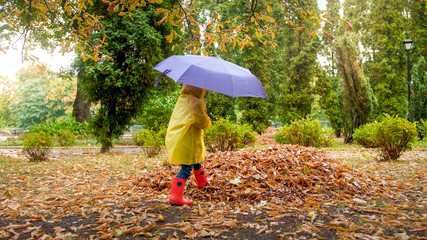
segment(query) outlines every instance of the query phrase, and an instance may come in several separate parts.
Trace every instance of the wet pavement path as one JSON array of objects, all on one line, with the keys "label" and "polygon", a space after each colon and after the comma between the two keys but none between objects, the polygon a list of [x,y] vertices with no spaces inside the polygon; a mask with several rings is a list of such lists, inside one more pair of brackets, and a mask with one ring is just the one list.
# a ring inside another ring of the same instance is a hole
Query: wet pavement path
[{"label": "wet pavement path", "polygon": [[[83,148],[52,148],[50,153],[49,158],[53,160],[57,159],[80,158],[80,157],[93,156],[100,154],[100,147],[85,147]],[[125,155],[142,154],[142,148],[134,146],[119,146],[111,149],[109,154]],[[26,157],[22,152],[22,147],[0,147],[0,155],[15,157]]]}]

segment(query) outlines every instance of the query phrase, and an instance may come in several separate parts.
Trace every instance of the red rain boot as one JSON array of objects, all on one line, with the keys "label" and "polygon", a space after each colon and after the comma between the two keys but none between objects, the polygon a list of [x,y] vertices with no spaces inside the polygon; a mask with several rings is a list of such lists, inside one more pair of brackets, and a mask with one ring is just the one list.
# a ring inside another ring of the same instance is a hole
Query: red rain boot
[{"label": "red rain boot", "polygon": [[183,195],[186,183],[186,179],[174,178],[172,180],[171,190],[171,194],[169,202],[173,205],[191,205],[193,202],[193,200],[188,199],[184,198],[184,196]]},{"label": "red rain boot", "polygon": [[202,188],[207,185],[212,178],[211,177],[207,178],[205,172],[204,167],[202,167],[202,168],[198,170],[194,170],[194,175],[196,179],[197,185],[198,188]]}]

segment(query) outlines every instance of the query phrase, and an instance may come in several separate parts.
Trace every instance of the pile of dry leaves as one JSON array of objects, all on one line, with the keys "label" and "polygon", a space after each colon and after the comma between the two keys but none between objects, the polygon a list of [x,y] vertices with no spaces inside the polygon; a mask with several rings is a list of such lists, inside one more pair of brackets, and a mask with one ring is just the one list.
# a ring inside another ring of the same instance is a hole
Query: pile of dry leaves
[{"label": "pile of dry leaves", "polygon": [[[357,199],[368,196],[379,197],[390,197],[392,186],[385,181],[364,174],[336,160],[331,160],[326,158],[314,148],[309,148],[293,145],[275,145],[262,150],[255,149],[235,152],[220,152],[208,155],[204,164],[208,176],[213,176],[213,182],[202,190],[196,188],[194,178],[190,178],[186,193],[186,195],[196,200],[216,202],[226,202],[255,204],[264,200],[278,205],[292,202],[297,205],[310,201],[315,202],[327,202],[345,199]],[[166,194],[170,192],[170,178],[176,175],[177,168],[168,167],[164,164],[159,164],[138,179],[135,184],[142,187],[143,191],[152,196],[154,192]]]}]

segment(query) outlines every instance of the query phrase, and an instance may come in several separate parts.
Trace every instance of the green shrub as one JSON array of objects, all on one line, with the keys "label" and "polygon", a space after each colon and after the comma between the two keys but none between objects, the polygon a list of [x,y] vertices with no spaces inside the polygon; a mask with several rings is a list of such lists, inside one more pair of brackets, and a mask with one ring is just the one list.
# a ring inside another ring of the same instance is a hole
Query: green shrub
[{"label": "green shrub", "polygon": [[3,146],[23,146],[23,142],[25,138],[25,135],[20,135],[17,137],[9,137],[5,140],[7,141],[0,141],[0,145]]},{"label": "green shrub", "polygon": [[144,107],[142,112],[138,119],[142,124],[146,128],[158,131],[164,128],[167,128],[171,116],[174,109],[175,104],[177,100],[180,95],[180,90],[177,88],[174,92],[167,93],[156,91],[150,93],[153,95],[149,95],[146,103],[144,103]]},{"label": "green shrub", "polygon": [[88,130],[88,127],[86,122],[84,123],[80,123],[76,121],[74,117],[70,116],[67,117],[63,119],[57,119],[54,121],[50,121],[42,122],[38,124],[34,125],[33,130],[32,128],[31,132],[37,132],[42,131],[47,133],[53,136],[54,135],[59,131],[62,130],[67,130],[76,135],[85,134],[87,134]]},{"label": "green shrub", "polygon": [[6,126],[6,122],[2,116],[0,116],[0,130],[1,132],[1,128],[5,127]]},{"label": "green shrub", "polygon": [[412,123],[403,118],[387,116],[380,122],[378,128],[376,136],[376,140],[378,143],[382,158],[385,160],[394,160],[398,159],[405,150],[409,150],[412,148],[412,144],[417,141],[417,130],[415,124]]},{"label": "green shrub", "polygon": [[150,134],[152,131],[153,130],[145,129],[139,129],[138,131],[132,132],[131,137],[135,144],[139,146],[144,146],[146,137],[146,135]]},{"label": "green shrub", "polygon": [[353,140],[357,141],[356,142],[364,147],[369,148],[375,148],[379,147],[379,143],[376,139],[376,136],[380,123],[376,122],[372,123],[371,123],[363,125],[356,129],[353,135]]},{"label": "green shrub", "polygon": [[113,145],[119,145],[126,146],[133,145],[135,144],[132,138],[124,137],[122,135],[122,137],[118,139],[114,139],[113,141]]},{"label": "green shrub", "polygon": [[427,133],[427,120],[420,120],[417,124],[418,136],[419,134],[420,139],[424,139],[426,137]]},{"label": "green shrub", "polygon": [[142,146],[143,150],[143,151],[148,157],[152,157],[158,155],[161,151],[165,143],[165,137],[167,129],[163,129],[159,131],[156,131],[148,129],[141,129],[137,131],[132,133],[132,138],[136,145],[141,146]]},{"label": "green shrub", "polygon": [[270,121],[273,117],[274,108],[273,104],[272,104],[264,99],[260,98],[241,98],[237,101],[238,103],[238,107],[240,111],[240,115],[238,120],[244,124],[248,124],[255,131],[259,134],[263,133],[270,125]]},{"label": "green shrub", "polygon": [[55,138],[59,145],[63,147],[65,146],[69,146],[74,145],[76,141],[76,137],[75,136],[70,130],[65,129],[61,129],[57,131],[55,135]]},{"label": "green shrub", "polygon": [[284,126],[280,131],[275,134],[275,139],[277,143],[284,144],[296,144],[304,146],[321,147],[328,147],[331,143],[331,138],[328,134],[327,130],[322,129],[321,124],[318,122],[311,121],[310,119],[301,119],[293,122],[289,125]]},{"label": "green shrub", "polygon": [[30,133],[38,133],[43,132],[48,134],[61,146],[70,146],[76,143],[76,136],[79,136],[79,138],[83,138],[87,136],[88,132],[88,128],[86,123],[78,123],[74,117],[70,116],[64,119],[57,119],[54,121],[41,122],[41,123],[34,125],[34,126]]},{"label": "green shrub", "polygon": [[212,152],[219,151],[232,151],[239,148],[252,144],[256,141],[256,134],[249,125],[240,125],[234,124],[227,119],[220,119],[214,123],[211,128],[204,132],[204,139],[207,150]]},{"label": "green shrub", "polygon": [[50,134],[44,132],[32,133],[31,132],[25,135],[24,143],[23,141],[24,147],[22,151],[23,151],[28,159],[33,162],[44,161],[48,159],[48,156],[50,152],[50,148],[52,144],[51,138]]}]

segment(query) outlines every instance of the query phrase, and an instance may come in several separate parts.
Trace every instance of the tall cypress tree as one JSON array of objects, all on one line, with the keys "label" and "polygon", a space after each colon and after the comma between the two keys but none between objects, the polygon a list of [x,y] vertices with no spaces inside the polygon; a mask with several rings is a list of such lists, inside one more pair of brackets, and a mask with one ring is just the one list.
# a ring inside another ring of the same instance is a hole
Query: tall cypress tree
[{"label": "tall cypress tree", "polygon": [[343,96],[343,106],[345,115],[344,130],[344,142],[348,143],[348,142],[352,141],[352,136],[354,129],[368,122],[370,116],[373,110],[373,103],[372,92],[368,82],[360,66],[359,55],[359,49],[357,35],[353,33],[348,32],[335,40],[334,47],[334,51],[337,57],[337,63],[338,71],[342,79],[342,84],[341,84]]}]

